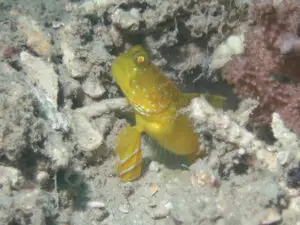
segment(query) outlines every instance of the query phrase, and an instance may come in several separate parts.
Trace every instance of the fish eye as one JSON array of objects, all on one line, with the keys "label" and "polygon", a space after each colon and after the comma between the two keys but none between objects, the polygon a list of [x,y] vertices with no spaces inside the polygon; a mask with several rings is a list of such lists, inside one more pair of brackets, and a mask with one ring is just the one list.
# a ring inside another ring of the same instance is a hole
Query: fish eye
[{"label": "fish eye", "polygon": [[149,60],[148,59],[147,55],[141,54],[137,54],[135,57],[135,61],[138,66],[143,66],[147,65]]},{"label": "fish eye", "polygon": [[138,58],[136,59],[138,64],[144,63],[145,61],[145,57],[141,55],[136,57]]}]

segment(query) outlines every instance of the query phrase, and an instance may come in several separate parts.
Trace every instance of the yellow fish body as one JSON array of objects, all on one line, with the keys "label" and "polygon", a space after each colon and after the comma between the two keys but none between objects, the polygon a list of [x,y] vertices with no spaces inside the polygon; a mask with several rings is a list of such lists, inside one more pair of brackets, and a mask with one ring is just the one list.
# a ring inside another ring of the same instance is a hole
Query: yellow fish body
[{"label": "yellow fish body", "polygon": [[[200,96],[200,94],[182,94],[175,84],[164,75],[159,70],[155,65],[151,63],[149,56],[145,50],[139,45],[130,48],[127,52],[117,57],[112,65],[112,75],[135,111],[136,125],[124,127],[117,140],[116,150],[117,160],[117,173],[121,180],[125,182],[131,181],[139,177],[141,173],[142,164],[141,133],[145,132],[155,140],[163,147],[168,150],[179,155],[187,155],[190,159],[194,159],[199,151],[199,143],[198,136],[194,131],[192,122],[186,115],[178,114],[178,110],[188,105],[192,98]],[[224,98],[212,95],[205,95],[214,105],[218,107],[222,105]]]}]

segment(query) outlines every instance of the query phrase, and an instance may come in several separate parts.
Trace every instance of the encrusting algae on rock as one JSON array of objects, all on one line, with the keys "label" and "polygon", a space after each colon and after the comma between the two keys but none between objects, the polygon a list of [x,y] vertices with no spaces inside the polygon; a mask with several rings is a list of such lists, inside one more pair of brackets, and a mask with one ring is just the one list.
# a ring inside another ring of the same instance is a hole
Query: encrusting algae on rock
[{"label": "encrusting algae on rock", "polygon": [[[124,127],[117,140],[116,148],[117,162],[117,171],[118,175],[122,181],[128,182],[140,177],[142,166],[141,133],[146,133],[159,143],[164,148],[178,155],[185,155],[192,161],[196,159],[202,153],[199,148],[199,144],[198,135],[194,132],[191,120],[185,115],[179,114],[178,110],[188,105],[193,98],[200,96],[198,93],[181,93],[174,83],[165,76],[155,65],[151,63],[149,56],[142,46],[138,45],[131,48],[126,52],[117,57],[112,66],[112,75],[123,92],[130,104],[134,108],[136,123],[134,126],[128,126]],[[225,98],[219,96],[203,94],[215,107],[221,107]]]}]

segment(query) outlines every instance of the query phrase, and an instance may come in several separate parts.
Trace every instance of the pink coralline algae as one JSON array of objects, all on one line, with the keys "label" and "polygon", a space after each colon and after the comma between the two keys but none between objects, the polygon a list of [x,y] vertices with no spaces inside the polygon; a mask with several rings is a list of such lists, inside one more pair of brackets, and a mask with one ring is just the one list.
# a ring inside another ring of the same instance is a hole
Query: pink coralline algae
[{"label": "pink coralline algae", "polygon": [[252,4],[250,8],[251,23],[245,34],[244,53],[237,56],[225,66],[223,75],[227,82],[234,85],[236,92],[243,98],[251,97],[259,100],[260,104],[254,111],[251,116],[251,121],[253,125],[265,125],[271,122],[273,112],[277,112],[288,128],[300,135],[300,40],[300,0],[282,0],[281,3],[275,6],[272,0],[259,0]]}]

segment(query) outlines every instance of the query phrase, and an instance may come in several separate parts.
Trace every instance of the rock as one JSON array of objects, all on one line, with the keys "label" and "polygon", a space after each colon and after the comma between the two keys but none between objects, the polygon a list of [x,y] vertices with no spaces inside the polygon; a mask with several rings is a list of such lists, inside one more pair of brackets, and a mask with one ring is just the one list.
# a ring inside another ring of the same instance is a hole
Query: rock
[{"label": "rock", "polygon": [[52,46],[47,35],[43,33],[41,29],[37,24],[37,22],[29,18],[24,16],[20,16],[17,21],[18,21],[18,26],[21,32],[24,33],[27,39],[27,44],[34,52],[40,56],[48,57],[51,55],[52,47]]},{"label": "rock", "polygon": [[121,9],[117,9],[112,15],[111,17],[113,24],[120,28],[125,30],[136,31],[138,30],[140,25],[141,17],[138,10],[133,8],[129,11],[125,11]]},{"label": "rock", "polygon": [[274,224],[280,222],[282,218],[281,216],[275,208],[270,208],[265,212],[265,216],[263,220],[262,218],[261,224],[264,225],[269,225]]},{"label": "rock", "polygon": [[71,150],[73,147],[72,145],[68,145],[59,134],[60,133],[51,133],[46,141],[45,146],[46,146],[43,152],[44,155],[51,159],[52,163],[52,167],[56,168],[54,170],[66,168],[69,164],[70,160],[71,159],[73,155]]},{"label": "rock", "polygon": [[16,72],[10,65],[4,62],[0,62],[0,72],[1,70],[3,74],[6,74],[11,75]]},{"label": "rock", "polygon": [[84,15],[95,14],[97,11],[97,14],[101,14],[105,12],[107,9],[108,8],[113,5],[116,4],[121,3],[117,0],[87,0],[89,1],[85,1],[81,6],[80,4],[79,8],[84,11],[83,12]]},{"label": "rock", "polygon": [[94,76],[90,76],[83,82],[82,86],[84,93],[85,93],[92,98],[98,98],[102,96],[105,92],[106,91],[99,79],[100,78],[98,78]]},{"label": "rock", "polygon": [[74,211],[72,214],[69,225],[70,224],[101,224],[101,220],[102,221],[109,216],[109,212],[107,210],[89,209],[91,210],[78,211]]},{"label": "rock", "polygon": [[21,193],[17,196],[15,196],[15,204],[19,210],[21,210],[25,215],[29,215],[31,216],[31,220],[40,221],[40,223],[34,223],[37,224],[46,224],[45,222],[45,218],[50,216],[54,216],[57,212],[57,210],[55,207],[55,202],[54,195],[50,193],[36,189],[32,190],[26,191],[25,192],[21,194]]},{"label": "rock", "polygon": [[134,192],[135,190],[133,184],[129,182],[130,183],[124,183],[120,184],[121,191],[123,195],[126,199],[130,197]]},{"label": "rock", "polygon": [[[3,162],[7,160],[11,162],[12,165],[19,165],[28,155],[31,150],[38,150],[38,146],[44,142],[46,132],[44,125],[45,120],[41,119],[40,112],[44,113],[40,106],[40,105],[32,92],[34,87],[29,82],[24,73],[16,73],[11,75],[5,74],[0,75],[0,90],[1,88],[0,103],[0,151],[3,158]],[[31,90],[30,84],[33,87]]]},{"label": "rock", "polygon": [[73,124],[73,130],[76,137],[77,138],[77,142],[80,148],[85,151],[93,151],[97,149],[102,145],[104,138],[103,139],[103,134],[99,133],[95,126],[94,127],[86,117],[79,113],[74,113],[72,117]]},{"label": "rock", "polygon": [[40,58],[32,55],[24,51],[20,53],[20,60],[23,67],[32,84],[36,86],[43,91],[44,91],[50,102],[57,108],[58,88],[58,76],[55,72],[53,68],[53,65],[45,62]]},{"label": "rock", "polygon": [[66,69],[62,69],[62,73],[60,77],[59,75],[59,80],[61,85],[62,95],[64,101],[63,103],[65,108],[70,108],[68,109],[76,108],[80,106],[82,106],[85,94],[79,81],[76,80],[71,78],[69,75],[67,70]]},{"label": "rock", "polygon": [[78,21],[72,21],[65,25],[65,26],[60,32],[60,47],[62,51],[63,55],[63,62],[72,78],[81,78],[86,77],[90,69],[86,62],[82,60],[80,60],[81,54],[80,56],[80,52],[78,49],[78,40],[76,40],[76,34],[74,30],[80,29]]},{"label": "rock", "polygon": [[300,213],[300,197],[295,197],[290,199],[289,209],[297,213]]},{"label": "rock", "polygon": [[21,187],[23,185],[24,181],[24,179],[20,171],[12,167],[0,166],[0,186],[3,186],[8,185],[9,188],[17,189]]},{"label": "rock", "polygon": [[281,119],[279,114],[275,112],[272,115],[272,121],[271,125],[274,136],[277,140],[278,141],[274,144],[277,145],[280,150],[277,154],[277,159],[278,161],[281,165],[288,164],[295,158],[299,158],[300,139],[298,136],[285,126],[284,122]]},{"label": "rock", "polygon": [[63,62],[69,72],[73,78],[81,78],[86,76],[87,75],[87,71],[85,68],[85,67],[81,61],[76,57],[76,52],[75,50],[70,43],[69,44],[67,39],[66,37],[60,42],[60,46],[62,50],[63,54]]},{"label": "rock", "polygon": [[112,39],[113,42],[116,47],[121,47],[124,42],[123,38],[120,31],[114,26],[112,26],[109,31],[109,34]]},{"label": "rock", "polygon": [[152,218],[155,219],[162,219],[168,216],[170,212],[170,211],[173,207],[171,202],[161,202],[157,208],[155,208],[155,209],[151,215]]}]

